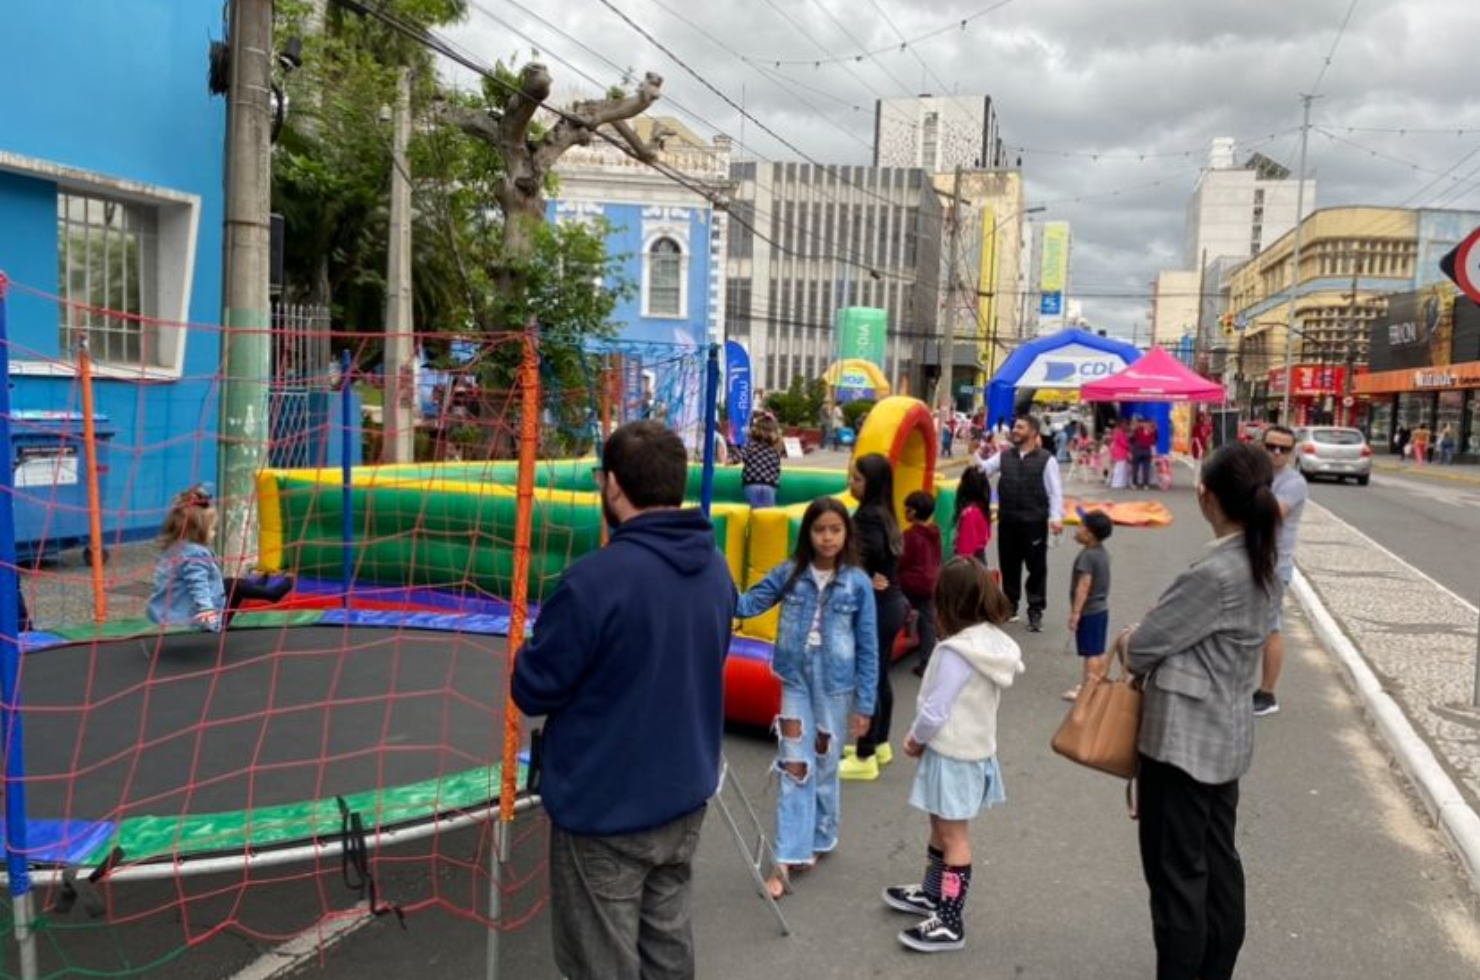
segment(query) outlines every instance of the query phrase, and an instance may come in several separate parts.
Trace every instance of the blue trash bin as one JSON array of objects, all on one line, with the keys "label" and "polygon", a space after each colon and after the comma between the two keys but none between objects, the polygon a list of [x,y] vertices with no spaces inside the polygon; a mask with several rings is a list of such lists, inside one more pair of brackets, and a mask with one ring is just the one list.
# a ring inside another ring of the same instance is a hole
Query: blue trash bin
[{"label": "blue trash bin", "polygon": [[[82,413],[26,410],[11,413],[12,479],[17,562],[34,562],[72,547],[85,547],[89,544],[88,481]],[[99,464],[98,469],[100,496],[105,496],[106,450],[115,433],[106,416],[100,415],[94,417]]]}]

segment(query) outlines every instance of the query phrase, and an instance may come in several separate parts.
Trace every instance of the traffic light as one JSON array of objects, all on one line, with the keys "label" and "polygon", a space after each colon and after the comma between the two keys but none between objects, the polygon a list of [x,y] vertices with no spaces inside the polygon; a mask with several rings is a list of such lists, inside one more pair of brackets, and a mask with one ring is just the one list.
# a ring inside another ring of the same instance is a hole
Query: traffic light
[{"label": "traffic light", "polygon": [[1219,321],[1220,325],[1225,336],[1231,338],[1234,332],[1234,318],[1232,313],[1225,313],[1220,316]]}]

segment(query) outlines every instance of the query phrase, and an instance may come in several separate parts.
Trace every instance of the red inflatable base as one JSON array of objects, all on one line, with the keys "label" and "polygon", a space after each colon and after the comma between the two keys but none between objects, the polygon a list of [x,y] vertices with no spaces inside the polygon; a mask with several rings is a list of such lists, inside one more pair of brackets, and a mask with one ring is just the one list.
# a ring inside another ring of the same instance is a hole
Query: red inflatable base
[{"label": "red inflatable base", "polygon": [[[743,644],[745,652],[732,651],[726,662],[724,679],[725,685],[724,706],[725,718],[729,723],[769,728],[780,711],[780,682],[772,673],[769,656],[770,645],[762,642],[737,638],[736,646]],[[915,649],[906,633],[902,629],[892,652],[892,660],[897,661]]]}]

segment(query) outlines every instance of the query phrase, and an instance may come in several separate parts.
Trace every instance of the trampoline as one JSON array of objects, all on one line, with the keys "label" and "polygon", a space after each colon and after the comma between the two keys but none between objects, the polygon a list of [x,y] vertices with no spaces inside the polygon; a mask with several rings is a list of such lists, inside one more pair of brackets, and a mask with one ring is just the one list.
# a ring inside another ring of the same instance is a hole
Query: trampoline
[{"label": "trampoline", "polygon": [[112,877],[146,876],[151,861],[173,876],[195,861],[216,871],[228,862],[302,858],[302,849],[333,850],[342,843],[348,813],[358,814],[366,841],[374,844],[485,816],[498,797],[507,640],[487,629],[501,617],[343,610],[332,613],[243,612],[228,632],[129,633],[118,627],[84,642],[51,636],[24,656],[22,679],[30,862],[37,867],[95,866],[121,847],[124,865]]}]

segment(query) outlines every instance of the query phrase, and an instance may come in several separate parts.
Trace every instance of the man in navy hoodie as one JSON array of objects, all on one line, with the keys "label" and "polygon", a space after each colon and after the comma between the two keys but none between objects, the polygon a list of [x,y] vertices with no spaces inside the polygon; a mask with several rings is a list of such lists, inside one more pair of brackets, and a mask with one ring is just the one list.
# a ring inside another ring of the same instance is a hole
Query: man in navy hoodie
[{"label": "man in navy hoodie", "polygon": [[619,427],[609,438],[597,478],[610,535],[609,545],[574,562],[540,610],[532,638],[517,657],[512,682],[513,700],[528,715],[544,715],[542,796],[551,824],[549,867],[555,963],[567,980],[678,980],[695,976],[690,910],[690,875],[707,801],[718,786],[722,729],[723,674],[737,594],[709,520],[697,509],[681,509],[688,472],[687,453],[679,437],[656,421],[639,421]]}]

